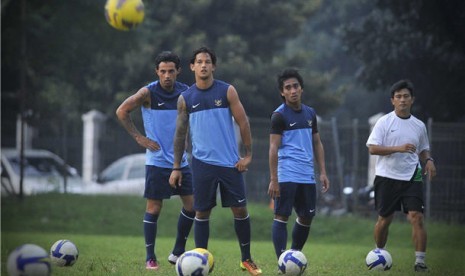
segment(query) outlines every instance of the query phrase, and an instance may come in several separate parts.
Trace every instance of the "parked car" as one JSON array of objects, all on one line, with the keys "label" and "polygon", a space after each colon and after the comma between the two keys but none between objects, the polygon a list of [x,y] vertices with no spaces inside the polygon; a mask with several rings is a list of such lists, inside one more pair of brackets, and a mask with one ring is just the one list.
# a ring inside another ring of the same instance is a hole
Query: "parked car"
[{"label": "parked car", "polygon": [[95,182],[97,183],[89,184],[84,188],[83,193],[88,194],[124,194],[143,195],[145,184],[145,153],[141,153],[139,154],[133,154],[120,158],[112,163],[99,174]]},{"label": "parked car", "polygon": [[[49,151],[41,149],[26,149],[24,153],[23,195],[32,195],[40,193],[55,192],[64,193],[66,184],[66,192],[75,193],[80,193],[83,186],[83,182],[76,169],[68,165],[60,157]],[[11,148],[3,148],[1,151],[1,192],[2,196],[19,194],[20,188],[20,150]]]}]

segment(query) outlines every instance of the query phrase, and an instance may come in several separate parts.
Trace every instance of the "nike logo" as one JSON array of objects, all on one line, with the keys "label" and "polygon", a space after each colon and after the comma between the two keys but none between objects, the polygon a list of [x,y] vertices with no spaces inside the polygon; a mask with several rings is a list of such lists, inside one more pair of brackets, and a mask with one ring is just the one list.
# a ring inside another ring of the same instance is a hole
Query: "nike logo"
[{"label": "nike logo", "polygon": [[315,212],[315,209],[310,209],[309,212],[311,213]]},{"label": "nike logo", "polygon": [[245,246],[249,244],[250,243],[241,243],[241,246]]},{"label": "nike logo", "polygon": [[242,199],[238,200],[238,203],[241,203],[245,201],[247,199]]},{"label": "nike logo", "polygon": [[398,129],[395,129],[393,130],[390,131],[393,132],[397,130]]},{"label": "nike logo", "polygon": [[162,103],[158,103],[158,106],[161,106],[165,104],[164,102],[160,102]]},{"label": "nike logo", "polygon": [[200,103],[199,103],[195,105],[192,105],[193,110],[194,109],[200,105]]},{"label": "nike logo", "polygon": [[295,123],[290,123],[290,125],[291,127],[295,125],[297,122],[293,122]]}]

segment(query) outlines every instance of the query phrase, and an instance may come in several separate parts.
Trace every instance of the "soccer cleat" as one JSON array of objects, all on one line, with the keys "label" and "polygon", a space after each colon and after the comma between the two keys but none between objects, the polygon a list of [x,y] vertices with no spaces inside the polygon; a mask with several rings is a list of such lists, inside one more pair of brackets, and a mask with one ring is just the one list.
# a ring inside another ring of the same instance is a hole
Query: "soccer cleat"
[{"label": "soccer cleat", "polygon": [[146,262],[146,269],[151,270],[158,270],[159,268],[159,266],[156,260],[152,259],[151,259]]},{"label": "soccer cleat", "polygon": [[414,267],[415,272],[428,272],[428,270],[427,266],[423,263],[416,263]]},{"label": "soccer cleat", "polygon": [[247,261],[242,261],[240,264],[240,266],[243,271],[247,270],[250,274],[256,276],[256,275],[260,275],[262,274],[262,270],[250,259],[245,260]]},{"label": "soccer cleat", "polygon": [[168,258],[169,263],[173,264],[174,265],[175,265],[179,257],[180,256],[177,256],[171,253]]}]

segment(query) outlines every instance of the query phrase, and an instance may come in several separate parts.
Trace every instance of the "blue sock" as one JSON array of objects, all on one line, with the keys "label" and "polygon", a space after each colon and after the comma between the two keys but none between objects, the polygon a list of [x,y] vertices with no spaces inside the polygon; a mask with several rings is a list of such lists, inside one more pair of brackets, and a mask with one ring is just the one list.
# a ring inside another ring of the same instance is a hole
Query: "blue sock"
[{"label": "blue sock", "polygon": [[156,260],[155,249],[155,242],[157,230],[157,225],[158,215],[154,215],[149,213],[145,213],[143,221],[146,250],[146,261],[152,259]]},{"label": "blue sock", "polygon": [[296,221],[293,228],[292,237],[292,245],[291,249],[299,250],[300,251],[303,249],[304,245],[307,240],[309,234],[310,228],[310,226],[303,225],[299,223],[296,218]]},{"label": "blue sock", "polygon": [[235,230],[239,243],[241,252],[242,260],[243,261],[248,260],[246,259],[251,259],[250,248],[251,236],[251,232],[250,219],[248,214],[246,218],[234,218],[234,226]]},{"label": "blue sock", "polygon": [[282,252],[286,251],[287,241],[287,223],[288,222],[275,219],[274,220],[272,226],[272,238],[275,250],[276,255],[278,259]]},{"label": "blue sock", "polygon": [[177,230],[177,235],[175,244],[172,253],[177,256],[179,256],[183,253],[185,252],[185,247],[187,239],[193,224],[195,215],[195,211],[189,212],[187,211],[183,208],[180,213],[178,221]]},{"label": "blue sock", "polygon": [[196,248],[202,248],[206,249],[208,248],[209,230],[209,219],[199,219],[195,218],[194,223],[194,236]]}]

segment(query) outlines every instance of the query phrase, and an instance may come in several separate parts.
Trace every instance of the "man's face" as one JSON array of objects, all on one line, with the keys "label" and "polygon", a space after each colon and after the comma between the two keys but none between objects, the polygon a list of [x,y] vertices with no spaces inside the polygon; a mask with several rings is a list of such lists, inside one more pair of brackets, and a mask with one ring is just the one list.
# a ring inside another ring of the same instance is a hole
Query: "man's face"
[{"label": "man's face", "polygon": [[281,92],[281,95],[285,98],[286,102],[287,103],[291,104],[300,103],[303,90],[299,82],[296,78],[292,78],[285,80],[283,83],[283,88]]},{"label": "man's face", "polygon": [[411,107],[414,102],[414,97],[412,97],[410,92],[408,89],[404,88],[395,92],[394,93],[393,97],[391,98],[391,102],[394,107],[395,110],[401,112],[410,112]]},{"label": "man's face", "polygon": [[196,56],[194,63],[190,65],[191,69],[199,79],[207,79],[211,76],[215,69],[215,65],[213,65],[212,59],[208,53],[198,53]]},{"label": "man's face", "polygon": [[160,63],[157,70],[156,68],[156,73],[159,78],[160,86],[161,84],[162,88],[168,91],[172,91],[178,74],[179,74],[180,70],[176,69],[176,66],[174,62],[160,62]]}]

